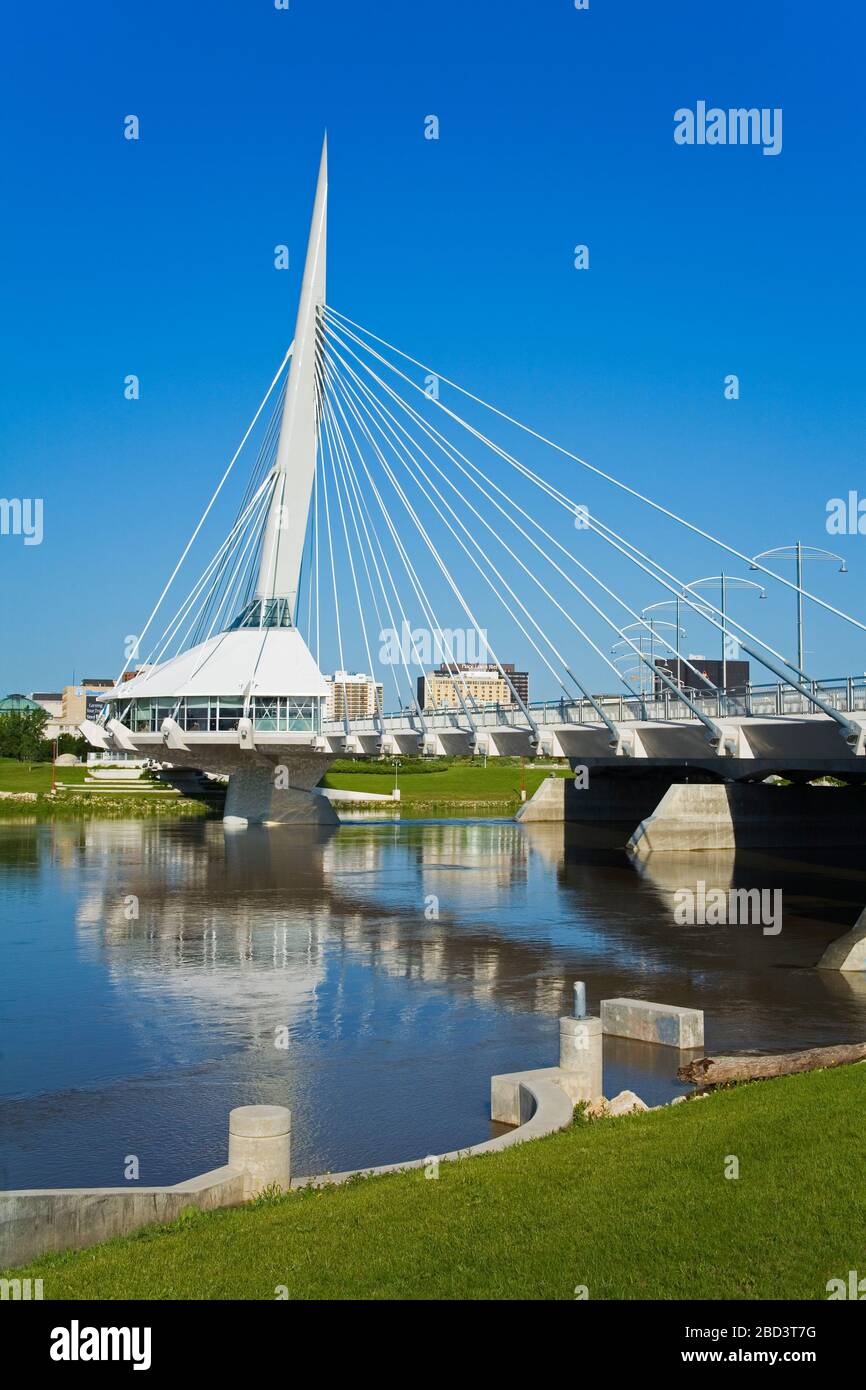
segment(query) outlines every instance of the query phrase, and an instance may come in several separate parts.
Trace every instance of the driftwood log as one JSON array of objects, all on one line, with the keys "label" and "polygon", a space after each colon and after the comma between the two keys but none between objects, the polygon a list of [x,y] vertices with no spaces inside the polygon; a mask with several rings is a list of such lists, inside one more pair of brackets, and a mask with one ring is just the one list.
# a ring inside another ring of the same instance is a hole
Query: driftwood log
[{"label": "driftwood log", "polygon": [[677,1078],[682,1081],[695,1083],[702,1087],[774,1077],[818,1069],[834,1067],[866,1060],[866,1043],[815,1048],[781,1054],[736,1054],[699,1058],[678,1069]]}]

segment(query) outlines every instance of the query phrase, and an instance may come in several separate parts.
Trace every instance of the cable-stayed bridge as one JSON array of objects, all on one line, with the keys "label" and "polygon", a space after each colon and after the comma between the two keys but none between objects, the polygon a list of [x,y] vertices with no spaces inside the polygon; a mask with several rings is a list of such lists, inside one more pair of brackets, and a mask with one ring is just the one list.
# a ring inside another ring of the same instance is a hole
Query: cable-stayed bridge
[{"label": "cable-stayed bridge", "polygon": [[[94,746],[229,775],[226,816],[239,821],[319,821],[335,814],[313,789],[335,756],[380,757],[403,753],[562,756],[601,775],[750,782],[776,772],[804,782],[829,773],[853,783],[865,780],[866,685],[862,679],[816,680],[726,605],[724,573],[718,605],[707,595],[708,580],[688,582],[676,570],[677,546],[664,545],[664,564],[646,548],[661,526],[742,565],[862,634],[866,624],[641,491],[545,437],[330,306],[326,296],[327,150],[323,149],[293,341],[142,631],[136,654],[143,664],[102,697],[103,715],[81,727]],[[682,613],[764,666],[770,681],[736,691],[716,688],[683,648]],[[334,653],[344,674],[351,659],[385,675],[373,709],[355,718],[344,687],[341,719],[327,719],[323,650]],[[178,604],[182,572],[225,506],[240,455],[255,455],[231,526]],[[430,664],[430,635],[454,689],[451,708],[430,711],[417,696],[417,682]],[[533,703],[518,691],[502,642],[517,644],[558,695]],[[485,703],[467,677],[466,638],[510,698]],[[637,579],[677,613],[675,624],[648,617],[631,592]],[[595,695],[582,669],[589,656],[609,673],[610,695]],[[576,476],[613,502],[588,505],[573,489]]]}]

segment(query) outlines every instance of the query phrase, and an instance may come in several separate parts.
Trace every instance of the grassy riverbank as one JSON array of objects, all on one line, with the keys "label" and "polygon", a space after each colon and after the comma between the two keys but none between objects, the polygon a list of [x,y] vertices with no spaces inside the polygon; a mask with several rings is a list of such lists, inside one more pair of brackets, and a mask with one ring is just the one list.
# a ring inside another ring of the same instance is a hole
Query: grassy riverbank
[{"label": "grassy riverbank", "polygon": [[[410,817],[427,814],[459,816],[474,815],[513,815],[521,801],[521,787],[525,788],[527,798],[533,795],[545,778],[554,775],[571,775],[568,766],[538,766],[530,762],[523,766],[517,758],[489,759],[486,766],[482,759],[403,760],[397,771],[397,785],[400,791],[400,806]],[[390,796],[395,784],[393,763],[364,763],[341,760],[334,764],[321,782],[324,787]]]},{"label": "grassy riverbank", "polygon": [[[34,793],[41,796],[51,790],[52,780],[52,764],[48,762],[29,763],[10,758],[0,758],[0,791],[15,793]],[[83,786],[88,770],[85,766],[58,768],[56,772],[57,780]]]},{"label": "grassy riverbank", "polygon": [[113,794],[85,782],[93,770],[85,766],[59,767],[53,772],[59,790],[52,796],[52,764],[44,762],[29,763],[0,757],[0,792],[9,794],[0,797],[0,820],[9,818],[52,819],[99,818],[198,817],[208,814],[209,807],[203,802],[184,797],[130,792]]},{"label": "grassy riverbank", "polygon": [[[45,1258],[20,1273],[43,1279],[46,1299],[274,1299],[282,1285],[291,1299],[572,1299],[581,1284],[591,1299],[825,1299],[827,1280],[863,1267],[862,1115],[866,1104],[866,1064],[746,1086],[640,1116],[575,1124],[569,1131],[497,1154],[443,1165],[435,1182],[419,1171],[350,1183],[347,1187],[295,1193],[239,1209],[188,1218],[86,1251]],[[733,1154],[739,1161],[738,1179],[723,1176]]]},{"label": "grassy riverbank", "polygon": [[[406,818],[511,816],[521,803],[521,787],[529,798],[548,775],[570,775],[568,767],[523,765],[517,758],[483,760],[442,758],[429,760],[401,759],[396,775],[401,794],[400,803],[369,802],[369,808]],[[14,794],[0,798],[0,818],[28,816],[40,819],[91,816],[118,818],[150,816],[197,816],[209,813],[206,804],[183,797],[137,796],[132,792],[114,795],[85,783],[92,770],[84,766],[57,768],[56,779],[62,790],[51,798],[52,772],[51,763],[25,763],[10,759],[0,759],[0,792]],[[359,762],[339,759],[322,781],[324,787],[390,796],[394,786],[394,768],[392,762]],[[344,814],[363,807],[365,803],[337,804]],[[14,799],[26,793],[29,799]]]}]

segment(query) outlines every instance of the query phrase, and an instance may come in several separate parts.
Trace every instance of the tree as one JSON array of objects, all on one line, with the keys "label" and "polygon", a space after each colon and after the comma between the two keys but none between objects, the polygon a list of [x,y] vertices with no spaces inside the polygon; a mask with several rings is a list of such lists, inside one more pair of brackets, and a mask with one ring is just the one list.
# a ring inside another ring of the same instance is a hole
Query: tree
[{"label": "tree", "polygon": [[49,717],[45,710],[10,711],[0,714],[0,756],[17,759],[21,761],[44,761],[51,757],[51,744],[44,736],[44,730]]},{"label": "tree", "polygon": [[72,754],[80,759],[84,759],[90,746],[83,736],[66,733],[60,735],[57,741],[57,754]]}]

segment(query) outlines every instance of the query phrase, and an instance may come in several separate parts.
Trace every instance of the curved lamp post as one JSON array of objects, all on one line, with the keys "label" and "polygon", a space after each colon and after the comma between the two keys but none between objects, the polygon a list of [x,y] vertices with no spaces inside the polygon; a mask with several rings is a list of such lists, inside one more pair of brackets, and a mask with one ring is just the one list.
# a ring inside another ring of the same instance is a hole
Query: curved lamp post
[{"label": "curved lamp post", "polygon": [[625,661],[633,661],[635,665],[622,673],[626,680],[633,686],[637,683],[640,696],[643,698],[647,692],[647,671],[646,662],[642,658],[648,658],[651,666],[654,660],[654,652],[655,634],[647,630],[643,623],[632,623],[621,629],[624,634],[633,629],[639,629],[631,639],[624,638],[612,645],[610,649],[614,665],[618,666]]},{"label": "curved lamp post", "polygon": [[729,591],[736,589],[747,589],[757,590],[761,599],[766,599],[766,592],[762,586],[752,581],[731,576],[723,572],[719,575],[706,577],[693,581],[685,587],[687,591],[704,588],[720,587],[720,600],[719,611],[721,616],[722,634],[722,694],[727,695],[727,655],[726,640],[729,634],[726,627],[727,597]]},{"label": "curved lamp post", "polygon": [[678,595],[674,599],[659,601],[645,606],[642,610],[642,617],[646,618],[650,625],[661,625],[658,619],[653,616],[647,617],[657,610],[671,608],[675,609],[675,621],[667,626],[673,626],[676,635],[674,642],[676,652],[677,672],[666,671],[681,688],[683,683],[682,668],[683,663],[680,648],[680,640],[687,636],[685,628],[681,626],[681,608],[683,601],[682,596]]},{"label": "curved lamp post", "polygon": [[798,667],[801,673],[804,667],[803,565],[806,560],[831,560],[839,562],[839,573],[848,573],[848,568],[845,559],[839,555],[817,547],[804,545],[798,540],[793,545],[773,548],[754,556],[751,568],[756,571],[759,567],[755,562],[772,558],[782,560],[794,559],[796,563],[797,605],[797,639]]}]

